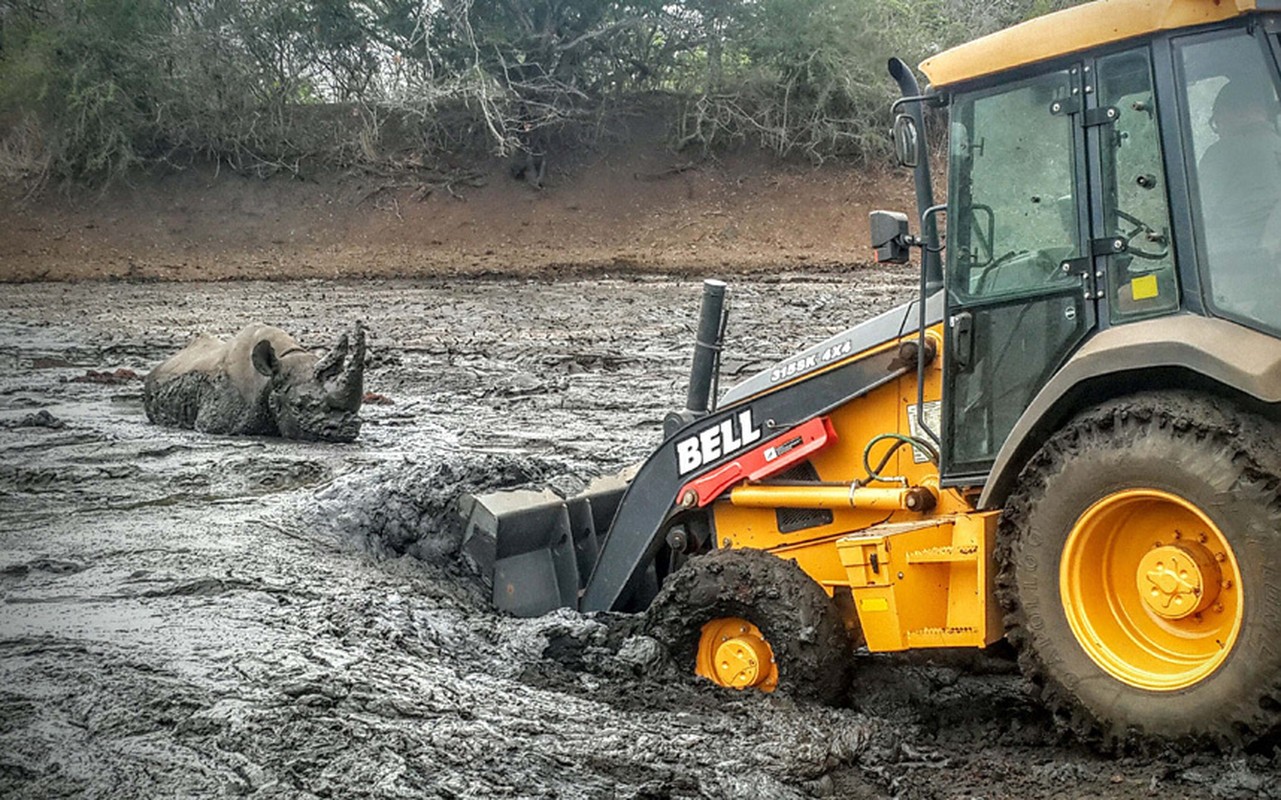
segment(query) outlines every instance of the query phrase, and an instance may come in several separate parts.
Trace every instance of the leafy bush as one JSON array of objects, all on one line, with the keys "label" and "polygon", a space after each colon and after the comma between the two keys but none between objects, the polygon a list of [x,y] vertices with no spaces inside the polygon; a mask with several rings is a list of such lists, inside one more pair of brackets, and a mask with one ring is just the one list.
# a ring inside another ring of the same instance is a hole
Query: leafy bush
[{"label": "leafy bush", "polygon": [[886,116],[893,91],[885,70],[886,61],[895,51],[880,31],[887,18],[879,3],[869,0],[764,0],[735,7],[724,19],[722,41],[709,49],[707,90],[700,93],[691,91],[682,141],[715,144],[719,136],[735,141],[754,140],[781,156],[800,151],[817,161],[832,155],[865,158],[882,152]]},{"label": "leafy bush", "polygon": [[36,121],[44,135],[45,147],[53,154],[48,166],[56,177],[92,177],[116,174],[146,159],[158,131],[156,96],[163,66],[155,61],[155,48],[167,31],[167,8],[160,0],[84,0],[72,3],[47,4],[27,16],[6,21],[0,65],[0,107],[18,110],[23,118]]},{"label": "leafy bush", "polygon": [[667,96],[677,146],[711,148],[757,144],[781,156],[868,158],[883,155],[889,102],[895,93],[884,68],[890,54],[913,60],[978,34],[1064,4],[1062,0],[439,0],[2,0],[0,9],[0,168],[35,179],[106,180],[138,165],[204,158],[256,173],[298,168],[306,159],[334,165],[408,162],[482,146],[499,153],[545,149],[560,140],[590,138],[606,118],[655,93]]}]

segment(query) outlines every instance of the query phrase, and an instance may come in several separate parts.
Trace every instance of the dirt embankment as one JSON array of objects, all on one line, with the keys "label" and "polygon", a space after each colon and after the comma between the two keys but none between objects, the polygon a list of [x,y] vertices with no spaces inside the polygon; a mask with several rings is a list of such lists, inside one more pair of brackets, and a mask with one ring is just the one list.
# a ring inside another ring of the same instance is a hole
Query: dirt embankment
[{"label": "dirt embankment", "polygon": [[115,278],[189,280],[611,272],[623,269],[663,272],[820,268],[868,261],[867,215],[870,208],[913,209],[909,175],[837,164],[783,164],[755,153],[709,160],[673,153],[655,141],[549,156],[543,188],[512,178],[509,162],[498,160],[461,170],[423,170],[391,176],[359,172],[254,178],[201,167],[161,176],[141,176],[103,190],[51,191],[32,201],[11,194],[0,203],[0,281]]}]

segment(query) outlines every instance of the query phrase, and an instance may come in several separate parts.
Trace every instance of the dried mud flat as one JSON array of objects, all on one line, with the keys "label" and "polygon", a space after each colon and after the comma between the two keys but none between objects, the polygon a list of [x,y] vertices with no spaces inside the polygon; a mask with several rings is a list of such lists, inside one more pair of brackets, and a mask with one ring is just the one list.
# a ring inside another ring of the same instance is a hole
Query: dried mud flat
[{"label": "dried mud flat", "polygon": [[[698,282],[623,277],[571,282],[485,281],[186,284],[37,284],[5,287],[0,306],[0,794],[7,797],[105,796],[472,797],[1249,797],[1281,795],[1277,761],[1266,755],[1163,754],[1110,758],[1058,737],[1048,716],[1029,702],[1012,663],[995,655],[861,656],[848,709],[822,709],[775,696],[727,695],[668,666],[628,616],[559,613],[531,621],[492,613],[475,581],[458,565],[451,502],[460,491],[530,482],[566,489],[639,460],[656,442],[662,414],[682,399]],[[367,406],[360,441],[338,446],[205,436],[149,426],[130,370],[142,374],[200,330],[228,334],[252,320],[278,323],[308,345],[325,346],[355,319],[365,319],[373,336],[367,388],[392,402]],[[865,272],[848,275],[785,275],[734,281],[727,370],[744,375],[911,294],[907,276]]]}]

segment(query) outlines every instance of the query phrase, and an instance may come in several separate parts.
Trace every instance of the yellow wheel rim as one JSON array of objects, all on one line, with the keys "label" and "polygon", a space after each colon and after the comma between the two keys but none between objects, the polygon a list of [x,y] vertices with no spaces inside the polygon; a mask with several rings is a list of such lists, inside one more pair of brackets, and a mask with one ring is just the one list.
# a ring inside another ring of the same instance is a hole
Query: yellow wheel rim
[{"label": "yellow wheel rim", "polygon": [[1130,686],[1157,691],[1172,691],[1190,687],[1210,676],[1222,665],[1242,631],[1243,599],[1239,567],[1234,552],[1219,528],[1199,507],[1176,495],[1150,488],[1119,491],[1096,502],[1082,515],[1067,537],[1060,564],[1060,589],[1063,608],[1072,631],[1087,654],[1107,673]]},{"label": "yellow wheel rim", "polygon": [[738,689],[754,688],[767,692],[774,691],[778,682],[778,672],[772,649],[763,635],[756,626],[740,618],[720,618],[709,622],[703,626],[697,651],[696,674],[709,679],[722,686]]}]

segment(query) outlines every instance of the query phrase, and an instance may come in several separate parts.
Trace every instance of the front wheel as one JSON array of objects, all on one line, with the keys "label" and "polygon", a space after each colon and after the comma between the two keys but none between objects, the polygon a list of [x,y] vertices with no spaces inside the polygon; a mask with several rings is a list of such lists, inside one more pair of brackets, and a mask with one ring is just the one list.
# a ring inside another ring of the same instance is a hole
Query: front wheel
[{"label": "front wheel", "polygon": [[772,692],[777,688],[794,696],[831,705],[839,704],[846,697],[852,645],[838,609],[821,587],[794,563],[758,550],[735,549],[694,557],[667,579],[646,615],[646,630],[665,645],[678,663],[725,688]]},{"label": "front wheel", "polygon": [[1020,664],[1050,706],[1080,730],[1096,730],[1114,745],[1134,738],[1159,741],[1206,740],[1237,746],[1271,735],[1281,723],[1281,495],[1277,490],[1281,467],[1277,425],[1218,400],[1182,393],[1151,393],[1117,400],[1083,413],[1054,435],[1026,467],[1002,520],[1000,589],[1011,640],[1020,649]]}]

